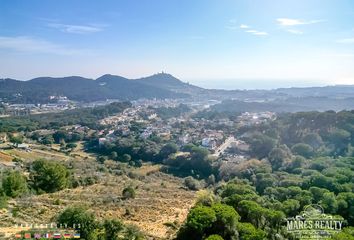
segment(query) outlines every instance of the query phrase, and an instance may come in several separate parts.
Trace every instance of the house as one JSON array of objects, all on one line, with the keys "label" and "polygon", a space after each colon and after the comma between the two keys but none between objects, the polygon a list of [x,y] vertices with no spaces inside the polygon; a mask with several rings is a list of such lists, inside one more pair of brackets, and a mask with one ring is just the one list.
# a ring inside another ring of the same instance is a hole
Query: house
[{"label": "house", "polygon": [[130,131],[131,132],[129,128],[126,128],[122,130],[122,136],[126,136],[130,135]]},{"label": "house", "polygon": [[211,148],[211,149],[215,147],[216,145],[216,141],[212,138],[203,138],[202,141],[202,146],[204,147]]},{"label": "house", "polygon": [[108,141],[107,140],[106,138],[105,138],[99,138],[98,140],[99,146],[105,145],[103,144]]},{"label": "house", "polygon": [[191,138],[189,134],[185,134],[185,135],[179,137],[179,139],[178,139],[180,144],[185,145],[191,142],[192,139]]},{"label": "house", "polygon": [[146,139],[150,137],[152,133],[151,131],[147,130],[146,130],[140,134],[140,136],[142,139]]},{"label": "house", "polygon": [[163,139],[166,140],[170,140],[171,136],[171,135],[169,131],[164,131],[166,132],[159,132],[157,135]]},{"label": "house", "polygon": [[30,148],[28,144],[22,143],[20,144],[15,144],[14,146],[19,149],[26,150],[30,150]]}]

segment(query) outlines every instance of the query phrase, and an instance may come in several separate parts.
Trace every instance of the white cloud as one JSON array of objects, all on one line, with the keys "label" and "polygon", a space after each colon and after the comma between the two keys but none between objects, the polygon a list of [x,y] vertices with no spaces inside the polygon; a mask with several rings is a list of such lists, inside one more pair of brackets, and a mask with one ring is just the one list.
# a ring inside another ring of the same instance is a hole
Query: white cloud
[{"label": "white cloud", "polygon": [[242,23],[239,27],[242,29],[249,29],[250,27],[250,26],[243,24]]},{"label": "white cloud", "polygon": [[306,25],[318,23],[325,21],[323,20],[303,20],[299,19],[283,18],[280,18],[276,19],[279,25],[287,27],[290,26]]},{"label": "white cloud", "polygon": [[264,31],[262,31],[256,30],[251,28],[251,26],[244,24],[242,24],[237,27],[236,26],[232,26],[232,28],[229,27],[229,29],[235,30],[236,29],[242,29],[247,33],[254,34],[252,35],[264,36],[268,35],[268,33]]},{"label": "white cloud", "polygon": [[67,48],[64,46],[60,45],[41,39],[34,38],[26,36],[10,37],[0,36],[0,49],[6,49],[15,51],[20,52],[45,53],[46,54],[66,55],[85,54],[89,52],[86,50],[80,50]]},{"label": "white cloud", "polygon": [[102,26],[90,25],[73,25],[54,23],[50,23],[46,26],[53,28],[59,29],[61,31],[66,33],[83,34],[87,34],[99,32],[104,30]]},{"label": "white cloud", "polygon": [[335,42],[339,43],[348,44],[353,44],[354,42],[354,38],[348,38],[344,39],[340,39]]},{"label": "white cloud", "polygon": [[288,29],[287,32],[294,34],[301,35],[303,34],[303,32],[299,30],[292,29]]},{"label": "white cloud", "polygon": [[254,35],[264,36],[268,35],[268,33],[263,31],[253,30],[248,30],[245,32],[250,33]]}]

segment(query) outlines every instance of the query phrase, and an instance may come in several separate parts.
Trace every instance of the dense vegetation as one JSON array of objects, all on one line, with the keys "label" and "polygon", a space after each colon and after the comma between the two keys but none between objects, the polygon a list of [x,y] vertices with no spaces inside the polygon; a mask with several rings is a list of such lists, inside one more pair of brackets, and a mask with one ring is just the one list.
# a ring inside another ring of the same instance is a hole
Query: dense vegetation
[{"label": "dense vegetation", "polygon": [[[340,216],[344,219],[345,229],[332,239],[353,239],[353,233],[354,219],[354,159],[353,155],[354,123],[354,111],[328,112],[311,112],[280,115],[277,120],[256,126],[239,128],[238,132],[250,145],[249,154],[257,159],[246,160],[238,164],[224,163],[220,168],[218,177],[227,181],[227,183],[220,182],[214,186],[208,196],[203,196],[191,210],[185,224],[179,232],[179,239],[186,239],[182,236],[193,235],[193,239],[294,239],[285,229],[284,218],[297,216],[307,204],[320,204],[326,213]],[[215,210],[215,206],[223,206],[222,217]],[[222,225],[218,225],[219,219],[226,219],[233,218]]]},{"label": "dense vegetation", "polygon": [[142,234],[133,226],[123,224],[120,220],[116,219],[107,219],[101,222],[96,219],[93,213],[80,206],[75,206],[65,209],[58,217],[58,223],[71,227],[76,228],[76,230],[80,232],[80,238],[88,240],[120,240],[118,239],[135,240],[144,239]]},{"label": "dense vegetation", "polygon": [[31,131],[39,129],[57,129],[63,126],[78,124],[89,127],[95,129],[99,128],[98,120],[121,112],[132,105],[128,102],[116,102],[108,105],[91,108],[82,108],[56,113],[50,113],[26,116],[16,117],[0,118],[0,132],[28,131]]},{"label": "dense vegetation", "polygon": [[181,104],[176,107],[164,107],[156,108],[156,110],[155,108],[157,115],[163,119],[167,119],[169,118],[181,116],[181,115],[190,111],[191,110],[188,106],[184,104]]}]

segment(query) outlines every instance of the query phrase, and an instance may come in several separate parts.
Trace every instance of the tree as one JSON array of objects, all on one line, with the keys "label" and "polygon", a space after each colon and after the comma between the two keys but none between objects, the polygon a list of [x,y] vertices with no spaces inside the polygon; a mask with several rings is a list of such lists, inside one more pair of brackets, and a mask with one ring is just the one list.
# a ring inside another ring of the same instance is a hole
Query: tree
[{"label": "tree", "polygon": [[318,133],[310,133],[306,135],[303,138],[303,142],[309,145],[314,149],[318,149],[323,143],[323,141],[321,137]]},{"label": "tree", "polygon": [[95,159],[100,163],[103,164],[107,159],[107,158],[103,156],[99,156]]},{"label": "tree", "polygon": [[241,218],[245,221],[251,222],[253,224],[258,227],[259,227],[262,225],[263,219],[264,209],[257,203],[253,201],[246,200],[242,200],[241,202],[240,200],[238,207],[237,206],[237,211],[241,216]]},{"label": "tree", "polygon": [[66,131],[60,130],[58,131],[56,131],[53,135],[53,137],[56,143],[67,142],[69,139],[69,135]]},{"label": "tree", "polygon": [[285,215],[282,211],[280,211],[269,209],[263,209],[262,214],[263,212],[263,216],[266,220],[266,224],[270,227],[275,228],[273,229],[279,230],[280,227],[282,222],[283,222],[286,216]]},{"label": "tree", "polygon": [[184,179],[184,183],[187,188],[194,191],[198,190],[202,187],[201,186],[198,180],[197,180],[190,176],[189,176]]},{"label": "tree", "polygon": [[233,207],[230,206],[225,204],[218,203],[211,205],[211,207],[214,211],[215,212],[216,220],[213,224],[211,232],[220,234],[223,238],[228,239],[232,239],[238,236],[238,233],[236,227],[237,222],[240,220],[240,216]]},{"label": "tree", "polygon": [[312,147],[310,145],[303,143],[298,143],[294,145],[293,145],[291,149],[294,154],[297,155],[304,156],[302,157],[308,158],[312,157],[314,155],[314,151]]},{"label": "tree", "polygon": [[329,193],[330,191],[324,188],[321,188],[313,186],[314,187],[310,187],[309,190],[312,193],[313,197],[313,202],[316,203],[317,203],[322,200],[325,193]]},{"label": "tree", "polygon": [[53,162],[46,160],[37,160],[33,162],[31,171],[30,176],[31,181],[32,179],[34,189],[40,192],[47,192],[49,193],[58,191],[63,189],[67,187],[69,183],[69,178],[70,174],[66,167],[61,164],[57,162]]},{"label": "tree", "polygon": [[272,168],[275,170],[279,169],[280,167],[284,165],[284,163],[288,161],[291,157],[291,153],[287,147],[285,146],[280,146],[282,147],[277,147],[272,149],[268,156],[268,159],[271,164]]},{"label": "tree", "polygon": [[274,147],[276,143],[276,140],[266,135],[263,135],[259,133],[257,133],[253,135],[249,141],[250,145],[250,151],[251,155],[260,159],[267,157],[270,152]]},{"label": "tree", "polygon": [[197,206],[193,208],[192,208],[190,212],[187,217],[187,220],[186,225],[190,228],[195,231],[200,235],[203,235],[204,230],[211,227],[213,223],[217,220],[215,211],[212,208],[204,206]]},{"label": "tree", "polygon": [[41,143],[42,141],[42,144],[46,145],[50,145],[54,143],[54,137],[53,139],[52,135],[47,135],[42,139]]},{"label": "tree", "polygon": [[210,176],[208,175],[212,174],[212,164],[210,159],[208,158],[209,152],[207,149],[200,147],[195,147],[192,147],[190,154],[191,154],[191,157],[190,161],[191,169],[195,171],[199,174],[203,176]]},{"label": "tree", "polygon": [[241,222],[237,224],[237,228],[240,236],[240,239],[245,240],[262,240],[266,239],[266,233],[263,231],[254,227],[251,223],[241,223]]},{"label": "tree", "polygon": [[83,136],[79,133],[72,133],[70,137],[70,141],[75,142],[82,140]]},{"label": "tree", "polygon": [[328,138],[331,143],[334,144],[335,148],[333,152],[334,157],[335,156],[342,155],[347,149],[348,144],[350,140],[351,135],[350,132],[347,131],[343,129],[333,129],[329,134]]},{"label": "tree", "polygon": [[105,230],[105,239],[108,240],[119,240],[121,239],[119,235],[124,229],[124,227],[123,223],[118,220],[114,219],[110,220],[105,220],[103,225]]},{"label": "tree", "polygon": [[135,198],[135,196],[136,194],[134,189],[130,186],[125,188],[124,188],[122,192],[123,198],[124,199],[128,199]]},{"label": "tree", "polygon": [[334,193],[332,192],[328,192],[323,194],[323,196],[322,200],[318,203],[324,208],[325,212],[327,212],[333,214],[335,214],[336,213],[338,208],[338,204]]},{"label": "tree", "polygon": [[169,143],[165,145],[164,145],[161,149],[159,153],[159,154],[161,158],[161,159],[165,159],[168,158],[169,155],[177,152],[178,150],[178,146],[174,143]]},{"label": "tree", "polygon": [[221,236],[217,234],[214,234],[209,236],[204,240],[224,240]]},{"label": "tree", "polygon": [[286,199],[282,204],[282,209],[281,209],[286,215],[290,217],[291,216],[296,216],[294,215],[298,214],[300,207],[300,202],[298,200],[292,199]]},{"label": "tree", "polygon": [[304,157],[300,156],[296,156],[292,158],[288,164],[286,168],[288,172],[294,172],[294,170],[301,168],[304,164],[306,160]]},{"label": "tree", "polygon": [[272,187],[276,185],[277,180],[274,175],[267,173],[259,173],[257,174],[256,175],[256,180],[255,184],[257,191],[258,192],[262,194],[263,194],[264,190],[268,187]]},{"label": "tree", "polygon": [[144,236],[136,226],[132,225],[127,225],[125,229],[124,239],[131,240],[143,240],[145,239]]},{"label": "tree", "polygon": [[339,193],[337,197],[338,207],[338,213],[348,221],[348,225],[353,226],[354,224],[354,193],[352,192],[341,192],[343,193]]},{"label": "tree", "polygon": [[197,192],[196,203],[195,203],[196,205],[211,206],[216,202],[218,201],[218,200],[217,196],[213,194],[213,192],[204,189]]},{"label": "tree", "polygon": [[94,240],[95,232],[96,227],[97,228],[98,224],[95,219],[94,215],[86,210],[86,209],[80,206],[76,206],[74,207],[70,207],[64,210],[58,217],[58,223],[63,225],[63,226],[67,225],[68,227],[73,228],[79,231],[80,231],[80,237],[87,240]]},{"label": "tree", "polygon": [[114,160],[116,160],[118,157],[118,155],[116,151],[112,151],[110,155],[110,158]]},{"label": "tree", "polygon": [[77,144],[73,143],[68,143],[66,146],[66,148],[73,149],[75,149],[77,146]]},{"label": "tree", "polygon": [[255,190],[254,187],[244,183],[242,184],[238,184],[230,182],[225,186],[224,186],[222,190],[221,195],[223,198],[233,196],[231,195],[238,194],[242,195],[247,194],[255,194]]},{"label": "tree", "polygon": [[129,162],[131,160],[131,156],[128,154],[123,154],[122,159],[123,162]]},{"label": "tree", "polygon": [[10,142],[14,144],[15,146],[19,146],[18,145],[23,143],[24,137],[21,135],[11,135],[10,138]]},{"label": "tree", "polygon": [[17,171],[10,171],[12,172],[7,172],[2,180],[2,185],[4,192],[7,196],[15,198],[16,197],[20,196],[28,190],[26,178],[19,172]]}]

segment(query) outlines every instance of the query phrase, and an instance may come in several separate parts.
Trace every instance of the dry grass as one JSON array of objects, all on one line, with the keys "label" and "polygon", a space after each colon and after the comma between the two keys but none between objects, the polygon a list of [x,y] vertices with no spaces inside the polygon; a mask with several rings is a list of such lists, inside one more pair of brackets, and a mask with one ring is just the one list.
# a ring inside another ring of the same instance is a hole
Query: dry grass
[{"label": "dry grass", "polygon": [[12,156],[6,153],[0,151],[0,162],[11,162],[13,158]]},{"label": "dry grass", "polygon": [[[33,223],[51,223],[57,214],[67,207],[78,204],[87,206],[96,215],[98,219],[111,218],[118,218],[129,224],[137,225],[150,239],[171,239],[177,230],[167,226],[166,223],[173,223],[178,226],[184,221],[194,201],[194,192],[188,191],[183,188],[183,181],[179,178],[160,172],[158,165],[145,165],[138,169],[134,169],[128,168],[122,169],[122,174],[116,174],[110,170],[102,171],[98,170],[101,166],[91,160],[82,160],[80,161],[74,160],[75,175],[85,177],[94,175],[99,177],[99,183],[90,186],[73,189],[67,189],[56,193],[39,195],[28,196],[10,203],[10,208],[15,208],[20,209],[16,217],[11,216],[7,213],[2,215],[0,222],[6,225],[10,223],[20,222]],[[128,186],[134,186],[136,193],[136,199],[122,200],[122,190]],[[135,174],[126,174],[131,171]]]}]

